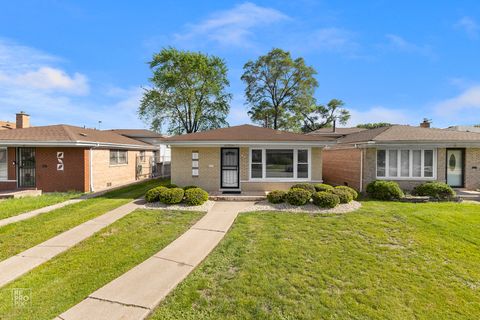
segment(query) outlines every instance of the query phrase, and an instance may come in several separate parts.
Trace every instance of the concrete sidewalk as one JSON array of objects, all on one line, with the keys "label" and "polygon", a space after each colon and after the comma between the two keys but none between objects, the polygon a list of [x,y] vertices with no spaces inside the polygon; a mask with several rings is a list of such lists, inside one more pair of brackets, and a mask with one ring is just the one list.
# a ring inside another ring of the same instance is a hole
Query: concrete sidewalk
[{"label": "concrete sidewalk", "polygon": [[79,320],[88,319],[92,320],[143,319],[147,317],[168,293],[172,290],[211,252],[224,236],[234,221],[239,211],[251,205],[251,202],[217,202],[208,213],[185,233],[159,252],[119,277],[93,293],[84,300],[56,318],[58,320]]},{"label": "concrete sidewalk", "polygon": [[0,262],[0,287],[12,281],[38,266],[49,260],[94,234],[96,232],[118,220],[130,213],[135,209],[143,207],[144,200],[136,200],[119,207],[93,219],[85,222],[48,240],[25,251]]}]

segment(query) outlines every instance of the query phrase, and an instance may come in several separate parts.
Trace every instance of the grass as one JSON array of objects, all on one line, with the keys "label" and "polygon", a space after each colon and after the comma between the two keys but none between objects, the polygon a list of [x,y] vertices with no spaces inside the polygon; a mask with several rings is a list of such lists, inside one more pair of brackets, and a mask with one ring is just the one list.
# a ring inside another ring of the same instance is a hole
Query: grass
[{"label": "grass", "polygon": [[66,193],[46,193],[40,196],[34,197],[28,197],[12,199],[0,200],[0,220],[20,214],[38,209],[69,200],[77,197],[81,194],[77,192],[68,192]]},{"label": "grass", "polygon": [[100,197],[85,200],[81,202],[63,207],[26,220],[0,227],[0,261],[19,253],[78,225],[105,213],[131,201],[143,195],[149,189],[160,184],[159,180],[151,180],[133,185],[110,192]]},{"label": "grass", "polygon": [[[156,253],[183,233],[201,217],[203,213],[191,212],[148,210],[137,210],[127,216],[100,231],[90,238],[44,264],[0,290],[0,319],[52,319],[84,299],[91,293]],[[31,288],[31,306],[22,308],[15,307],[12,302],[12,292],[13,288]]]},{"label": "grass", "polygon": [[270,212],[241,214],[226,237],[202,265],[174,290],[154,312],[153,319],[477,319],[480,311],[480,206],[475,204],[438,203],[420,204],[372,202],[363,202],[363,208],[350,214],[327,216]]}]

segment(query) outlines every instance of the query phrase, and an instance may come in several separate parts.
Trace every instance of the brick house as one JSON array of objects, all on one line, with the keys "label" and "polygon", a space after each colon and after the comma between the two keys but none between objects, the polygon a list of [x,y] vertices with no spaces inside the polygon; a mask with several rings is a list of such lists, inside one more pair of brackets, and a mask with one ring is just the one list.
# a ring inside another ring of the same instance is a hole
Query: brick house
[{"label": "brick house", "polygon": [[335,139],[327,137],[318,137],[276,130],[249,125],[240,125],[231,127],[170,137],[166,139],[171,148],[171,182],[181,186],[196,185],[209,191],[224,192],[257,191],[269,191],[277,189],[288,189],[293,183],[306,182],[316,183],[322,181],[322,149],[327,145],[333,144]]},{"label": "brick house", "polygon": [[323,169],[325,182],[337,185],[348,185],[360,191],[365,190],[367,184],[375,180],[389,180],[398,182],[403,189],[410,190],[420,183],[427,181],[437,181],[444,182],[453,187],[475,190],[480,188],[480,133],[455,131],[456,130],[430,128],[429,123],[424,121],[419,127],[402,125],[397,125],[367,130],[363,129],[350,131],[345,128],[341,131],[333,132],[329,129],[325,129],[309,134],[320,137],[333,137],[337,138],[337,144],[323,151]]},{"label": "brick house", "polygon": [[120,135],[111,131],[103,131],[66,125],[57,125],[28,127],[28,115],[21,114],[20,119],[17,114],[17,129],[7,130],[0,130],[0,190],[9,190],[35,188],[46,192],[75,190],[83,192],[97,191],[126,184],[150,177],[149,171],[152,164],[144,159],[153,154],[155,147],[147,143]]}]

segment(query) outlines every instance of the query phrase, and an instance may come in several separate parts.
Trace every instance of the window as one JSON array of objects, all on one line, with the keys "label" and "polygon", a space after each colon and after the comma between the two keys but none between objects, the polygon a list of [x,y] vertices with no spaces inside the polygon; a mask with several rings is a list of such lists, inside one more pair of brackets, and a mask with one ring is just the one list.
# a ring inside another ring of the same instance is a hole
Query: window
[{"label": "window", "polygon": [[7,153],[7,148],[0,148],[0,180],[7,180],[8,178],[8,172]]},{"label": "window", "polygon": [[141,150],[139,154],[140,160],[143,164],[146,160],[146,151],[142,150],[142,152]]},{"label": "window", "polygon": [[377,150],[377,164],[376,173],[378,178],[417,178],[421,179],[426,178],[435,178],[436,169],[435,158],[436,155],[432,149],[421,150],[395,149],[389,149],[387,150]]},{"label": "window", "polygon": [[198,177],[199,175],[199,152],[197,151],[193,151],[192,154],[192,176],[194,177]]},{"label": "window", "polygon": [[250,153],[250,179],[268,179],[277,180],[308,179],[310,175],[309,149],[252,149]]},{"label": "window", "polygon": [[128,162],[128,151],[126,150],[110,150],[110,165],[116,165],[127,164]]}]

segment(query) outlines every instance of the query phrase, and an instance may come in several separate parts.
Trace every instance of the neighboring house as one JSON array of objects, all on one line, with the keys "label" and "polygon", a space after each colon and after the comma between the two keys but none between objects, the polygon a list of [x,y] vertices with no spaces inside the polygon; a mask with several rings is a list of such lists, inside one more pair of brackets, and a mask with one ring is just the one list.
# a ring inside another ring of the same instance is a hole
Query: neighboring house
[{"label": "neighboring house", "polygon": [[469,132],[473,132],[480,133],[480,126],[452,126],[447,128],[449,130],[464,131]]},{"label": "neighboring house", "polygon": [[29,115],[23,112],[23,111],[16,114],[16,123],[11,122],[7,121],[0,121],[0,130],[9,130],[19,128],[30,127]]},{"label": "neighboring house", "polygon": [[96,191],[126,184],[145,178],[149,179],[150,175],[139,176],[137,172],[144,172],[143,166],[150,166],[148,162],[137,161],[140,154],[151,155],[155,147],[149,144],[109,131],[103,131],[66,125],[55,125],[26,128],[0,131],[0,190],[9,190],[29,188],[35,188],[46,192],[75,190],[85,192]]},{"label": "neighboring house", "polygon": [[337,145],[323,151],[323,163],[324,181],[336,185],[348,185],[361,191],[365,190],[367,184],[375,180],[390,180],[398,182],[403,189],[410,190],[420,183],[427,181],[438,181],[445,182],[451,186],[470,189],[480,188],[480,133],[475,133],[450,130],[429,128],[428,123],[424,121],[420,127],[397,125],[367,130],[355,133],[347,134],[337,139]]},{"label": "neighboring house", "polygon": [[309,182],[313,183],[322,182],[322,148],[335,142],[333,138],[312,136],[281,131],[249,125],[241,125],[226,128],[169,137],[165,140],[170,144],[172,156],[171,182],[181,186],[195,185],[210,191],[269,191],[277,189],[286,189],[296,182]]},{"label": "neighboring house", "polygon": [[324,128],[318,129],[312,132],[308,133],[308,135],[314,135],[330,137],[339,138],[345,136],[349,134],[356,133],[367,130],[368,129],[355,127],[347,128],[340,128],[336,127],[336,128],[331,127],[329,128]]}]

